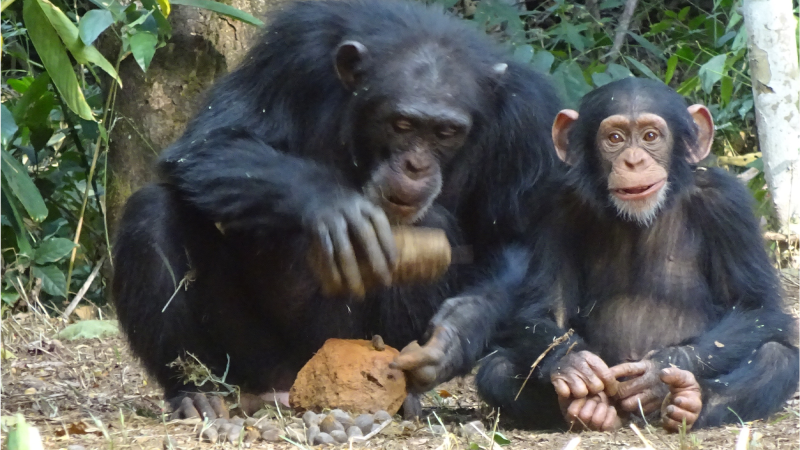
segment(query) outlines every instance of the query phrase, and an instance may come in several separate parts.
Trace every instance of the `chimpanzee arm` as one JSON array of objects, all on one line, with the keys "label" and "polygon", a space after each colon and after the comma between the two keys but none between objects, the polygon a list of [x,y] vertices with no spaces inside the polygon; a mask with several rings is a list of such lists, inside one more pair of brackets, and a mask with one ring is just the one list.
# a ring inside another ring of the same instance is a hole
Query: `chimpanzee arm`
[{"label": "chimpanzee arm", "polygon": [[701,220],[706,232],[707,268],[708,279],[716,303],[728,311],[722,319],[706,333],[680,346],[666,349],[653,356],[664,364],[671,363],[694,373],[702,389],[703,408],[695,426],[711,426],[737,420],[735,413],[743,420],[764,417],[779,410],[787,398],[798,388],[798,350],[791,335],[796,332],[795,321],[782,310],[779,282],[763,248],[762,238],[750,208],[750,194],[732,177],[710,171],[697,177],[708,182],[709,186],[700,185],[703,191],[692,206],[692,220]]},{"label": "chimpanzee arm", "polygon": [[257,225],[292,227],[299,225],[304,212],[326,203],[332,196],[345,195],[347,190],[338,179],[333,169],[278,151],[246,129],[227,127],[187,135],[166,151],[159,161],[159,168],[166,180],[176,188],[184,198],[216,222],[220,222],[227,228],[253,227]]},{"label": "chimpanzee arm", "polygon": [[738,181],[716,170],[710,170],[696,175],[702,192],[694,198],[690,210],[690,220],[703,226],[706,252],[704,268],[715,304],[727,311],[720,321],[705,333],[678,347],[667,349],[659,354],[659,359],[676,364],[702,378],[709,378],[733,370],[765,343],[773,341],[790,346],[790,332],[794,327],[792,318],[783,312],[778,278],[763,248],[763,240],[751,208],[751,196]]}]

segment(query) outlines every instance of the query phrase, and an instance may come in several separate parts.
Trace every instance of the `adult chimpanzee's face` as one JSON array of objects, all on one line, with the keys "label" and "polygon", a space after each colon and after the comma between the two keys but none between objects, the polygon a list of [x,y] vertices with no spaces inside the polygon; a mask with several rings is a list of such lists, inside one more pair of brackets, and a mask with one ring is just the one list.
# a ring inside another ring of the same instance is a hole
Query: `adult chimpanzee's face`
[{"label": "adult chimpanzee's face", "polygon": [[[435,46],[427,46],[410,51],[374,68],[356,89],[356,95],[368,96],[371,101],[365,101],[358,117],[360,151],[367,152],[372,164],[372,172],[363,189],[368,198],[383,208],[390,220],[401,223],[411,223],[420,218],[435,199],[442,187],[442,166],[454,157],[464,145],[473,123],[469,105],[479,88],[466,71],[457,67],[458,62]],[[347,68],[340,65],[336,68],[344,82],[348,72]]]}]

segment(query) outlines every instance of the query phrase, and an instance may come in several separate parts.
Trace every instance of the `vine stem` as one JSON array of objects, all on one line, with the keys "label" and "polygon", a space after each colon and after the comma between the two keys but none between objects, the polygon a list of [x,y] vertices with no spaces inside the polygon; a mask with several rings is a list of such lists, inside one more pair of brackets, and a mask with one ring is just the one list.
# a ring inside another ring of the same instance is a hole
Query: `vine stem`
[{"label": "vine stem", "polygon": [[[68,298],[71,280],[83,225],[86,207],[88,202],[89,194],[97,163],[98,158],[103,140],[102,132],[97,138],[94,148],[92,160],[86,184],[74,240],[75,247],[71,251],[66,283],[66,293]],[[118,83],[115,79],[111,84],[110,91],[107,98],[103,113],[102,124],[106,124],[109,116],[112,102],[116,95],[116,91],[118,87]],[[120,50],[116,63],[115,70],[119,78],[119,68],[124,55]]]}]

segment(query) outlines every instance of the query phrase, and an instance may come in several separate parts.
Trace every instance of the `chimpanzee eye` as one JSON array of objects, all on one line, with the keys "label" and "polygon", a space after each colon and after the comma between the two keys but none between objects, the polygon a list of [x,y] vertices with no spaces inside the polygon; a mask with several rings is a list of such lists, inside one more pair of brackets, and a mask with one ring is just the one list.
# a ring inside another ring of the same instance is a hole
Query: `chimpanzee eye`
[{"label": "chimpanzee eye", "polygon": [[617,133],[612,133],[608,136],[608,140],[612,143],[616,144],[621,142],[624,140],[621,134]]},{"label": "chimpanzee eye", "polygon": [[393,125],[394,129],[398,132],[407,132],[413,130],[413,124],[407,119],[401,119],[394,120]]},{"label": "chimpanzee eye", "polygon": [[654,131],[650,131],[644,134],[643,140],[647,142],[651,142],[657,139],[658,138],[658,134]]},{"label": "chimpanzee eye", "polygon": [[458,131],[455,127],[450,126],[446,126],[437,130],[436,133],[439,138],[445,139],[450,138],[456,135]]}]

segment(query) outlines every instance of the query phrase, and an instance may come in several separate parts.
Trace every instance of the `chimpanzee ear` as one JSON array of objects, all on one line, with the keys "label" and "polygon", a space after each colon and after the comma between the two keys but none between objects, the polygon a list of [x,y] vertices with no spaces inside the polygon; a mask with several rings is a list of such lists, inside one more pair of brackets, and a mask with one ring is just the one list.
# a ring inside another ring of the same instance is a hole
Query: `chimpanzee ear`
[{"label": "chimpanzee ear", "polygon": [[697,142],[696,147],[688,149],[689,153],[687,157],[688,162],[695,164],[704,159],[710,153],[714,135],[714,126],[713,119],[709,110],[704,105],[696,104],[688,107],[688,111],[698,127]]},{"label": "chimpanzee ear", "polygon": [[568,154],[568,135],[574,122],[578,120],[579,114],[576,110],[565,109],[559,112],[552,126],[552,137],[558,157],[566,163],[572,165]]},{"label": "chimpanzee ear", "polygon": [[355,90],[363,70],[363,62],[367,56],[367,48],[359,42],[355,41],[343,41],[337,48],[335,54],[335,69],[338,77],[347,89],[351,90]]}]

